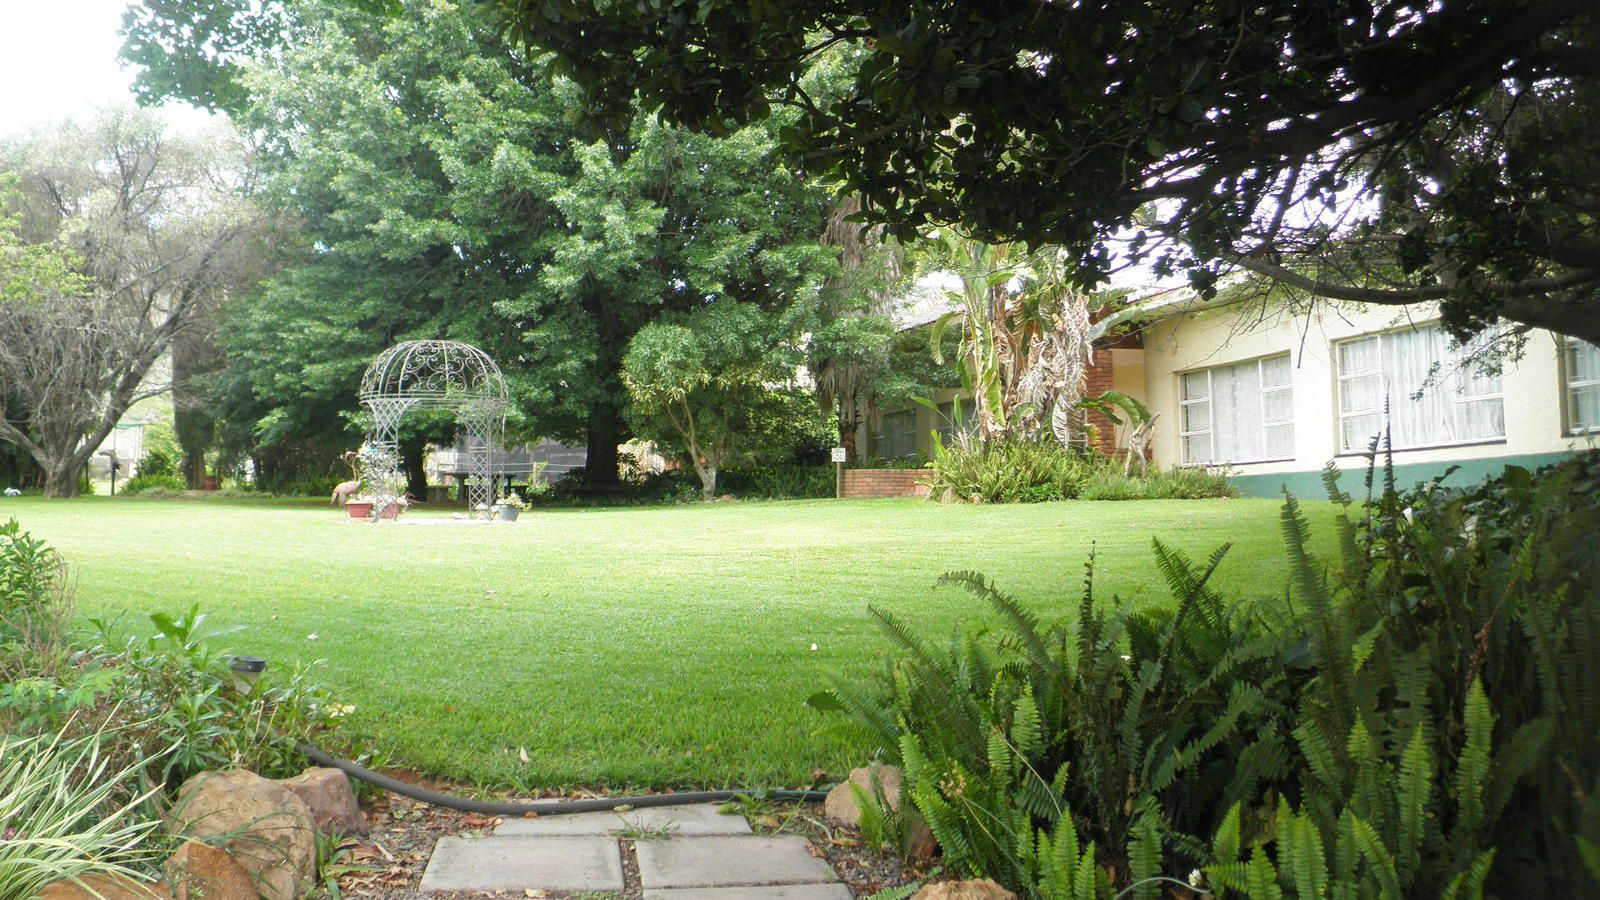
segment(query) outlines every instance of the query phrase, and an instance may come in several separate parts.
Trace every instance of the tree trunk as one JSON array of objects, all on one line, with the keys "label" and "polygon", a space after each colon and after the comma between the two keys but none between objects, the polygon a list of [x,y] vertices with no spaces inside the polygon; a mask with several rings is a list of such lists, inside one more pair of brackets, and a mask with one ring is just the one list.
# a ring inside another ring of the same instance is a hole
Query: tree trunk
[{"label": "tree trunk", "polygon": [[185,447],[181,463],[182,467],[182,474],[187,488],[191,490],[203,490],[206,475],[205,454],[204,447],[196,447],[192,449]]},{"label": "tree trunk", "polygon": [[[846,411],[847,407],[845,401],[841,399],[839,415],[839,428],[840,446],[844,448],[846,452],[847,462],[854,462],[858,460],[857,435],[860,423],[859,415],[852,414],[847,416]],[[856,405],[852,401],[848,407],[853,413]]]},{"label": "tree trunk", "polygon": [[696,462],[694,466],[697,475],[702,483],[702,500],[708,502],[713,501],[716,497],[716,489],[718,470],[717,464],[703,464]]},{"label": "tree trunk", "polygon": [[419,435],[401,440],[399,448],[407,484],[407,491],[414,499],[426,501],[428,492],[428,483],[424,462],[426,439]]},{"label": "tree trunk", "polygon": [[79,481],[83,463],[75,459],[71,459],[47,470],[43,495],[50,498],[72,498],[80,495]]},{"label": "tree trunk", "polygon": [[619,484],[619,446],[623,431],[623,425],[619,411],[608,403],[601,403],[592,408],[587,426],[586,443],[586,481],[587,485],[611,487]]}]

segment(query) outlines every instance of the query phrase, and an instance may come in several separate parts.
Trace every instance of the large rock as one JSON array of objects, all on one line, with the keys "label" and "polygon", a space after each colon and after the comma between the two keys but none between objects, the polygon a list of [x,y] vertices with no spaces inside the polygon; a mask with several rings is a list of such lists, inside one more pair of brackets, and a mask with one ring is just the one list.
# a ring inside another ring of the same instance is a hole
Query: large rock
[{"label": "large rock", "polygon": [[280,780],[276,782],[299,796],[310,809],[318,832],[327,835],[335,832],[345,836],[369,834],[370,827],[361,810],[349,779],[343,771],[333,768],[313,767],[292,778]]},{"label": "large rock", "polygon": [[168,861],[166,869],[175,900],[259,900],[260,894],[251,873],[228,853],[220,849],[189,840]]},{"label": "large rock", "polygon": [[851,782],[857,785],[867,797],[873,797],[875,792],[873,782],[874,774],[882,790],[883,797],[891,811],[899,811],[901,789],[905,774],[896,766],[875,764],[871,766],[853,769],[847,781],[833,788],[826,798],[824,811],[826,815],[850,825],[860,825],[861,813],[854,794],[850,787]]},{"label": "large rock", "polygon": [[281,785],[245,770],[236,769],[198,774],[182,786],[168,822],[168,832],[222,847],[249,872],[263,900],[296,900],[315,885],[315,826],[311,811],[301,798]]},{"label": "large rock", "polygon": [[1016,895],[993,881],[986,879],[954,882],[941,882],[925,886],[914,895],[912,900],[1018,900]]},{"label": "large rock", "polygon": [[171,900],[171,895],[156,885],[141,883],[120,875],[94,874],[81,877],[82,885],[66,881],[58,882],[47,887],[37,895],[39,900]]}]

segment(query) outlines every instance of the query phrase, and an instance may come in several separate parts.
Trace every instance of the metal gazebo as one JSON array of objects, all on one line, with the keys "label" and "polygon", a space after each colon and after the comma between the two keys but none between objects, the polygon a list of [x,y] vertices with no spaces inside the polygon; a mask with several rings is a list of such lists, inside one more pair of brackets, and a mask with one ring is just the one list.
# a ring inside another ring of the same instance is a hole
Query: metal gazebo
[{"label": "metal gazebo", "polygon": [[465,444],[469,509],[476,513],[493,502],[493,452],[501,439],[508,402],[507,384],[498,366],[486,353],[466,343],[444,340],[423,340],[398,343],[377,356],[364,373],[359,398],[372,417],[371,429],[362,452],[364,467],[362,477],[374,498],[373,515],[378,518],[402,496],[404,481],[398,447],[398,429],[407,414],[414,410],[437,409],[452,411]]}]

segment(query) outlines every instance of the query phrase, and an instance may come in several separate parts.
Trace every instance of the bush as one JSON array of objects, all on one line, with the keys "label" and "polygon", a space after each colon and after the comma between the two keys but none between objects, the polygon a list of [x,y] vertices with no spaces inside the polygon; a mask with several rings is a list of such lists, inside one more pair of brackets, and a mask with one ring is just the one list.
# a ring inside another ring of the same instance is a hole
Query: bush
[{"label": "bush", "polygon": [[171,496],[182,493],[186,487],[182,479],[175,475],[163,475],[142,473],[123,483],[119,489],[120,493],[129,496],[141,495],[156,496]]},{"label": "bush", "polygon": [[1124,474],[1119,461],[1107,459],[1101,462],[1079,492],[1078,498],[1085,500],[1140,500],[1229,498],[1237,496],[1237,490],[1225,468],[1174,468],[1162,470],[1152,468],[1146,474]]},{"label": "bush", "polygon": [[118,735],[94,733],[75,739],[0,736],[0,899],[17,900],[33,897],[52,882],[99,873],[135,874],[130,867],[151,861],[139,845],[158,825],[156,818],[140,816],[139,809],[153,792],[138,793],[138,767],[113,768],[102,744],[117,742]]},{"label": "bush", "polygon": [[1592,452],[1536,474],[1509,467],[1504,477],[1464,492],[1433,484],[1405,494],[1368,476],[1368,496],[1356,521],[1330,470],[1329,491],[1343,505],[1337,564],[1320,563],[1308,550],[1308,525],[1292,498],[1285,502],[1283,526],[1291,591],[1252,602],[1225,602],[1205,585],[1227,548],[1197,566],[1157,542],[1156,561],[1175,600],[1168,608],[1101,610],[1086,585],[1075,624],[1041,622],[978,575],[946,576],[983,596],[1005,625],[1001,634],[978,632],[936,651],[888,613],[873,611],[901,654],[876,692],[838,686],[813,704],[848,710],[907,771],[905,793],[934,830],[954,871],[994,877],[1028,898],[1157,897],[1162,878],[1193,872],[1215,895],[1259,898],[1573,896],[1594,892],[1600,869],[1600,621],[1600,454]]},{"label": "bush", "polygon": [[975,502],[1035,502],[1076,498],[1091,476],[1094,462],[1088,456],[1067,450],[1052,441],[1012,440],[992,440],[947,448],[936,444],[932,469],[930,497]]},{"label": "bush", "polygon": [[835,472],[831,465],[786,464],[767,466],[729,467],[721,471],[718,478],[718,491],[742,498],[759,499],[799,499],[831,497],[836,493]]},{"label": "bush", "polygon": [[147,452],[137,465],[138,477],[149,476],[168,476],[177,477],[178,473],[174,458],[158,448]]},{"label": "bush", "polygon": [[0,684],[25,671],[55,671],[65,652],[73,605],[72,593],[59,555],[42,541],[23,531],[15,519],[0,527]]}]

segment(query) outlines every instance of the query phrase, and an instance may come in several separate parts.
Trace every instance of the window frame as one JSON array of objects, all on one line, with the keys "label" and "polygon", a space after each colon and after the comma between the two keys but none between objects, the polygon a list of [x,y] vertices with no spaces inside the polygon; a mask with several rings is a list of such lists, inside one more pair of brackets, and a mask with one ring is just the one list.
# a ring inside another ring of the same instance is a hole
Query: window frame
[{"label": "window frame", "polygon": [[[1381,404],[1375,409],[1349,413],[1344,410],[1345,382],[1354,378],[1375,376],[1383,381],[1385,374],[1382,364],[1382,341],[1387,336],[1405,333],[1415,333],[1427,328],[1442,328],[1442,320],[1432,319],[1426,321],[1368,332],[1331,341],[1331,363],[1335,372],[1335,421],[1336,457],[1363,457],[1369,455],[1368,448],[1345,448],[1344,420],[1349,416],[1384,415],[1385,410]],[[1474,437],[1451,441],[1440,441],[1404,446],[1393,446],[1391,431],[1388,444],[1379,446],[1380,451],[1396,453],[1483,445],[1504,444],[1507,440],[1504,412],[1505,392],[1503,373],[1496,393],[1461,396],[1452,391],[1451,404],[1454,409],[1466,404],[1497,400],[1501,403],[1501,435],[1493,437]],[[1341,358],[1341,347],[1365,340],[1378,341],[1378,367],[1347,376]],[[1451,360],[1437,360],[1440,365],[1450,364]]]},{"label": "window frame", "polygon": [[1600,346],[1569,336],[1562,336],[1560,357],[1562,386],[1563,420],[1566,437],[1576,437],[1600,434],[1600,421],[1585,425],[1578,423],[1576,395],[1577,388],[1591,388],[1600,389],[1600,375],[1592,379],[1576,380],[1573,376],[1573,359],[1581,344],[1586,344],[1600,357]]},{"label": "window frame", "polygon": [[[1234,368],[1254,364],[1257,368],[1258,385],[1264,385],[1256,392],[1260,410],[1260,425],[1263,453],[1270,443],[1267,437],[1269,427],[1295,426],[1293,397],[1292,354],[1287,350],[1225,363],[1177,372],[1179,405],[1178,424],[1180,465],[1184,467],[1209,467],[1251,465],[1290,461],[1297,459],[1297,453],[1293,452],[1286,456],[1266,456],[1258,458],[1220,461],[1213,459],[1202,462],[1190,461],[1188,438],[1204,434],[1210,443],[1211,456],[1215,456],[1216,447],[1215,394],[1212,374],[1215,370]],[[1270,388],[1263,387],[1266,383],[1263,367],[1267,361],[1278,359],[1291,360],[1290,377],[1286,383]],[[1281,420],[1269,419],[1267,412],[1267,394],[1288,390],[1291,399],[1289,418]],[[1202,403],[1207,404],[1207,427],[1203,429],[1184,430],[1189,421],[1187,407]],[[1185,399],[1185,378],[1200,374],[1206,375],[1206,393],[1204,398]]]}]

